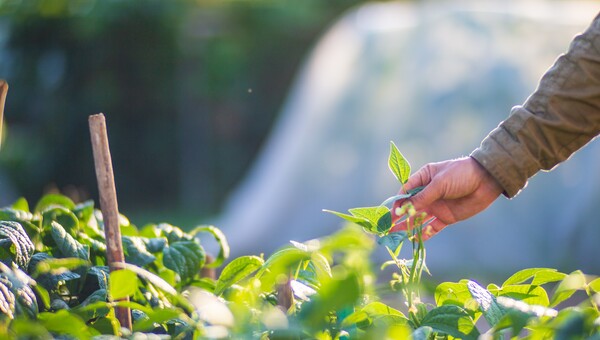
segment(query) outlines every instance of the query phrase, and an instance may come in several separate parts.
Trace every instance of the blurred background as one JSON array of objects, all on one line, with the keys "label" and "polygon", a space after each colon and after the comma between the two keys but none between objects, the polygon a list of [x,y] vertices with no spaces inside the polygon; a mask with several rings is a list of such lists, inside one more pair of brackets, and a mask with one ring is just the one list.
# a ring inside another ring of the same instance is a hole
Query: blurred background
[{"label": "blurred background", "polygon": [[[416,170],[424,163],[467,155],[491,129],[534,90],[538,79],[560,53],[565,51],[574,34],[585,29],[599,9],[594,2],[556,1],[505,1],[499,2],[311,0],[138,1],[128,0],[34,0],[0,2],[0,76],[9,82],[0,165],[0,207],[24,195],[32,203],[48,192],[62,192],[77,201],[98,198],[86,117],[102,111],[107,117],[120,209],[135,224],[166,221],[187,229],[207,221],[225,229],[235,254],[269,252],[291,239],[302,241],[338,230],[341,222],[320,209],[346,210],[358,206],[376,205],[399,190],[386,166],[390,140],[394,140]],[[534,177],[526,191],[511,201],[500,199],[490,210],[430,240],[429,257],[431,272],[460,278],[472,271],[496,276],[528,266],[547,266],[600,272],[598,205],[600,201],[600,149],[596,141],[554,172]]]}]

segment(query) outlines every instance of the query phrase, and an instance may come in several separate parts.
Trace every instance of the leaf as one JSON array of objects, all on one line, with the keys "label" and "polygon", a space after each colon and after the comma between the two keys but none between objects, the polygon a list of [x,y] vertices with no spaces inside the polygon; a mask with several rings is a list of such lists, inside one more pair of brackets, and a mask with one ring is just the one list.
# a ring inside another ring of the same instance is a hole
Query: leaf
[{"label": "leaf", "polygon": [[149,252],[146,248],[146,244],[143,242],[142,238],[133,236],[122,236],[123,249],[125,257],[125,261],[136,265],[142,267],[151,263],[155,261],[156,257]]},{"label": "leaf", "polygon": [[505,313],[504,309],[498,304],[495,297],[487,290],[475,282],[468,280],[467,285],[468,289],[471,295],[477,302],[481,311],[491,327],[494,327],[498,323]]},{"label": "leaf", "polygon": [[173,296],[177,296],[177,291],[168,283],[157,275],[148,271],[148,270],[141,268],[131,264],[125,263],[116,263],[115,265],[119,268],[127,269],[136,273],[140,277],[148,281],[161,290],[166,293]]},{"label": "leaf", "polygon": [[600,278],[596,278],[588,284],[588,287],[592,289],[594,292],[599,293],[600,293]]},{"label": "leaf", "polygon": [[364,220],[366,222],[358,223],[358,224],[364,227],[367,231],[378,234],[387,232],[392,226],[392,218],[390,210],[384,206],[378,206],[374,207],[364,207],[349,209],[349,211],[354,217],[359,218]]},{"label": "leaf", "polygon": [[549,268],[528,268],[517,272],[507,279],[502,285],[503,287],[505,286],[519,284],[523,283],[533,277],[531,284],[534,285],[540,285],[551,282],[559,281],[566,277],[566,274],[559,272],[555,269]]},{"label": "leaf", "polygon": [[350,222],[355,223],[360,225],[362,223],[366,222],[365,219],[361,218],[358,218],[354,216],[338,212],[330,210],[324,209],[322,210],[325,212],[330,213],[335,215]]},{"label": "leaf", "polygon": [[168,268],[176,272],[180,277],[183,282],[187,282],[193,279],[199,272],[205,262],[205,253],[203,248],[197,243],[193,241],[180,241],[171,244],[163,249],[163,264]]},{"label": "leaf", "polygon": [[461,339],[477,339],[480,334],[475,325],[472,318],[469,315],[463,308],[453,305],[444,305],[446,306],[437,307],[429,311],[421,321],[421,327],[427,326],[438,332],[442,332]]},{"label": "leaf", "polygon": [[327,322],[326,317],[331,312],[337,312],[346,308],[353,306],[359,297],[361,292],[358,277],[353,273],[339,272],[334,275],[332,279],[324,283],[321,288],[316,294],[312,296],[310,301],[304,303],[298,316],[303,325],[310,329],[321,329]]},{"label": "leaf", "polygon": [[224,267],[215,287],[214,294],[217,295],[221,295],[225,289],[242,280],[260,268],[264,265],[264,261],[262,258],[255,256],[242,256],[231,261],[228,265]]},{"label": "leaf", "polygon": [[72,200],[65,196],[58,194],[47,194],[40,199],[35,207],[34,212],[41,213],[48,208],[53,206],[57,206],[62,207],[66,209],[71,210],[75,209],[75,205]]},{"label": "leaf", "polygon": [[213,226],[200,226],[191,231],[190,235],[195,237],[198,233],[203,232],[207,232],[211,234],[215,239],[218,243],[220,248],[217,258],[212,262],[205,265],[205,267],[210,268],[214,268],[218,267],[229,257],[230,253],[230,248],[227,239],[221,230]]},{"label": "leaf", "polygon": [[181,310],[173,309],[158,309],[152,311],[146,315],[146,318],[142,319],[138,322],[133,325],[133,332],[147,332],[151,331],[156,328],[156,324],[161,324],[173,319],[180,318],[182,314]]},{"label": "leaf", "polygon": [[390,169],[395,176],[401,184],[405,184],[409,177],[411,172],[411,168],[409,163],[400,152],[394,143],[395,142],[390,142],[390,152],[388,161],[388,165]]},{"label": "leaf", "polygon": [[17,268],[12,269],[0,262],[0,312],[11,318],[22,315],[29,318],[35,318],[38,312],[38,306],[36,297],[30,286],[36,283],[26,273]]},{"label": "leaf", "polygon": [[109,279],[109,294],[112,300],[118,300],[133,295],[137,290],[138,285],[138,281],[137,274],[132,271],[125,269],[121,269],[110,272]]},{"label": "leaf", "polygon": [[525,303],[543,306],[549,306],[549,300],[548,296],[546,292],[542,287],[533,285],[508,285],[497,290],[493,289],[489,289],[491,293],[498,296],[507,297],[525,302]]},{"label": "leaf", "polygon": [[50,228],[53,221],[59,223],[65,230],[69,234],[74,237],[76,237],[79,229],[79,221],[76,215],[71,211],[63,207],[59,206],[51,206],[42,212],[42,225],[44,229]]},{"label": "leaf", "polygon": [[9,265],[13,261],[21,268],[26,269],[35,249],[33,244],[20,223],[12,221],[0,221],[0,260]]},{"label": "leaf", "polygon": [[155,227],[159,232],[159,236],[163,236],[167,238],[169,244],[181,241],[192,241],[193,237],[185,233],[179,228],[175,226],[165,223],[161,223]]},{"label": "leaf", "polygon": [[578,290],[582,290],[586,288],[586,282],[584,274],[579,270],[578,270],[571,273],[566,277],[562,280],[555,290],[549,305],[551,308],[556,306],[570,297]]},{"label": "leaf", "polygon": [[58,222],[52,221],[51,224],[51,235],[56,245],[57,250],[57,257],[77,257],[85,260],[89,260],[89,254],[87,249],[69,234],[65,230]]},{"label": "leaf", "polygon": [[28,202],[24,197],[19,197],[11,206],[12,208],[16,210],[20,210],[26,212],[30,212],[30,210]]},{"label": "leaf", "polygon": [[378,244],[388,247],[394,253],[397,249],[407,237],[407,232],[405,231],[398,231],[400,232],[395,232],[389,233],[386,235],[378,239]]},{"label": "leaf", "polygon": [[428,326],[422,326],[418,328],[411,334],[411,338],[414,340],[429,340],[433,332],[433,328]]},{"label": "leaf", "polygon": [[60,310],[54,313],[45,312],[39,314],[38,319],[40,322],[48,331],[62,335],[70,335],[77,339],[89,339],[98,333],[87,325],[83,320],[77,316],[65,310]]},{"label": "leaf", "polygon": [[167,245],[167,241],[165,238],[159,237],[161,238],[142,238],[146,247],[147,251],[151,253],[157,253],[162,252],[166,245]]}]

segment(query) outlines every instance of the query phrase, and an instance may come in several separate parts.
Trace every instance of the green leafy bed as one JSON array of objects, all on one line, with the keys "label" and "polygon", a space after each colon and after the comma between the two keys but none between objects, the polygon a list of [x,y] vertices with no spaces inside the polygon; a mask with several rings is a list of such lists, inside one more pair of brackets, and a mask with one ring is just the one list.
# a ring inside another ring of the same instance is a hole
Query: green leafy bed
[{"label": "green leafy bed", "polygon": [[[548,268],[530,268],[517,272],[500,285],[489,284],[485,287],[472,280],[440,283],[426,298],[420,296],[422,272],[428,272],[425,262],[426,252],[420,237],[427,225],[427,216],[420,216],[408,205],[394,212],[389,206],[395,201],[415,195],[416,191],[391,197],[378,206],[350,209],[348,214],[331,212],[353,223],[333,235],[302,243],[294,242],[269,256],[243,256],[229,261],[216,279],[209,272],[228,260],[229,250],[225,236],[214,226],[200,226],[188,232],[169,224],[147,225],[139,229],[121,215],[120,223],[126,263],[120,271],[108,272],[102,216],[91,201],[76,204],[62,195],[46,195],[32,210],[23,198],[0,211],[0,338],[125,338],[148,337],[184,339],[210,338],[257,339],[454,339],[526,337],[532,339],[569,338],[600,339],[600,280],[577,271],[567,274]],[[368,258],[376,246],[386,247],[392,259],[381,266],[397,268],[388,284],[380,284]],[[402,185],[410,175],[410,165],[392,143],[389,166]],[[197,235],[203,233],[211,235],[221,246],[215,259],[207,256]],[[133,330],[122,328],[115,316],[115,307],[130,307],[133,323]],[[408,217],[407,230],[391,232],[394,213]],[[403,244],[410,245],[412,258],[399,258]],[[398,294],[406,303],[396,303]]]}]

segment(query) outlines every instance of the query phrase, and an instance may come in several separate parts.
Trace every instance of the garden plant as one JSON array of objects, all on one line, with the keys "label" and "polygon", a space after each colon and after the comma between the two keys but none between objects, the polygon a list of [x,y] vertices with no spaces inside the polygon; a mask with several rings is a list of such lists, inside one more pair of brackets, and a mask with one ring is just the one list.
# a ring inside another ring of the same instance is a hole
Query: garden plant
[{"label": "garden plant", "polygon": [[[119,221],[126,264],[119,270],[108,272],[103,216],[92,201],[77,203],[62,195],[49,194],[32,206],[23,198],[0,211],[0,338],[55,338],[98,339],[148,337],[182,339],[224,338],[239,339],[486,339],[600,339],[600,279],[578,271],[563,273],[551,268],[530,268],[519,271],[500,284],[483,284],[467,279],[456,282],[443,282],[427,294],[420,283],[427,272],[426,251],[422,238],[430,218],[417,213],[409,204],[397,209],[390,208],[395,201],[417,194],[417,189],[404,194],[393,196],[376,206],[350,209],[348,214],[328,211],[351,222],[332,235],[304,242],[293,242],[270,255],[244,256],[229,260],[229,248],[225,235],[213,225],[184,229],[165,223],[136,227],[122,214]],[[369,257],[376,247],[385,247],[391,258],[380,267],[396,270],[388,282],[382,285]],[[402,185],[410,174],[410,165],[392,142],[388,166]],[[198,234],[210,234],[221,247],[214,259],[206,254]],[[117,307],[130,307],[133,325],[131,330],[121,326],[114,313]],[[408,230],[392,232],[392,214],[405,216]],[[208,269],[223,267],[218,276],[213,278]],[[402,247],[408,248],[408,259],[401,256]],[[401,298],[389,299],[390,291]]]}]

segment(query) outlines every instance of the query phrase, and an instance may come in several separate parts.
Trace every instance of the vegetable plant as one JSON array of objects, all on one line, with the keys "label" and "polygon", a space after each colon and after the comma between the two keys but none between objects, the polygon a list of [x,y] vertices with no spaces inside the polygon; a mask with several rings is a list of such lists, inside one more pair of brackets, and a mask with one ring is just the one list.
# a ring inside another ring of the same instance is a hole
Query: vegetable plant
[{"label": "vegetable plant", "polygon": [[[165,223],[136,226],[121,214],[120,225],[126,262],[119,271],[108,272],[102,215],[92,201],[77,203],[62,195],[45,195],[32,209],[24,198],[0,210],[0,338],[133,338],[145,336],[179,339],[484,339],[520,338],[539,339],[600,339],[600,279],[580,272],[563,273],[551,268],[530,268],[519,271],[500,284],[483,284],[469,279],[440,283],[431,294],[422,294],[422,276],[429,273],[426,264],[426,250],[422,238],[432,217],[417,213],[408,203],[395,210],[393,203],[419,193],[420,188],[387,198],[380,205],[349,209],[347,213],[328,211],[350,222],[334,234],[303,242],[292,242],[267,257],[262,254],[229,259],[229,248],[225,235],[213,225],[184,229]],[[388,166],[402,186],[410,175],[410,165],[392,142]],[[369,257],[376,247],[385,247],[391,258],[379,267],[395,269],[387,285],[379,284],[377,271]],[[210,234],[221,246],[214,260],[206,254],[198,234]],[[131,308],[133,330],[123,329],[115,317],[115,306]],[[406,230],[392,232],[395,213],[406,223]],[[215,278],[207,274],[206,268],[221,268]],[[405,303],[389,298],[390,291]]]}]

